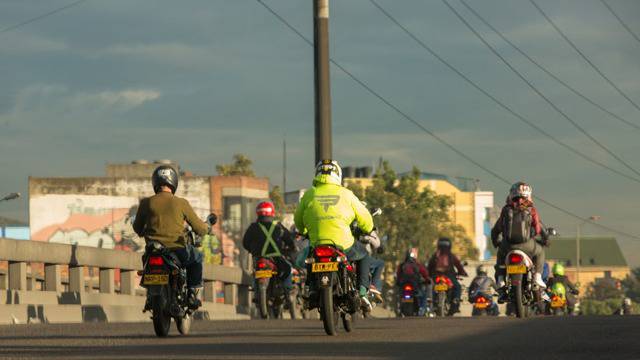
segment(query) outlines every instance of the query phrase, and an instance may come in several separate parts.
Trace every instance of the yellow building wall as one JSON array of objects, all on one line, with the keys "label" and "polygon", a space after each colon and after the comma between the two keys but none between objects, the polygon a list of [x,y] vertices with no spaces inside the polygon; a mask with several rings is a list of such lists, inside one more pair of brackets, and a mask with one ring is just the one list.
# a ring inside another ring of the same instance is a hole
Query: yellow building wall
[{"label": "yellow building wall", "polygon": [[[439,180],[419,180],[417,188],[421,191],[428,187],[439,195],[446,195],[452,197],[453,203],[450,209],[450,217],[454,223],[463,227],[468,237],[473,240],[476,238],[475,229],[475,196],[473,192],[464,192],[445,180]],[[356,183],[365,188],[372,186],[374,179],[366,178],[344,178],[345,184]]]}]

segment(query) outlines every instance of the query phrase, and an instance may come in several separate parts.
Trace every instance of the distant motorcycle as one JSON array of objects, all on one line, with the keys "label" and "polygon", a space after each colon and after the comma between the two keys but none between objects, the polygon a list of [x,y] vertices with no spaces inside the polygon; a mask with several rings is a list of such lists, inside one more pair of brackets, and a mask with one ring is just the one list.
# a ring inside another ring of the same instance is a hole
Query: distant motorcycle
[{"label": "distant motorcycle", "polygon": [[453,306],[452,308],[453,294],[453,283],[449,277],[445,275],[437,275],[434,280],[433,293],[433,305],[435,312],[436,316],[442,317],[447,316],[452,316]]},{"label": "distant motorcycle", "polygon": [[256,261],[256,269],[254,275],[257,286],[256,297],[260,315],[263,319],[271,318],[276,319],[282,318],[285,307],[289,310],[292,320],[296,317],[293,304],[295,300],[292,295],[287,292],[282,282],[278,276],[277,268],[274,262],[271,258],[263,257],[259,257]]},{"label": "distant motorcycle", "polygon": [[399,300],[399,309],[400,315],[404,317],[413,316],[418,316],[420,304],[419,305],[418,293],[413,284],[409,283],[405,283],[400,286],[401,292],[400,291],[401,296]]},{"label": "distant motorcycle", "polygon": [[[194,310],[189,307],[189,293],[186,283],[187,275],[185,269],[175,254],[158,242],[152,241],[146,245],[143,263],[141,286],[147,289],[147,297],[144,312],[151,311],[154,330],[157,336],[164,337],[168,335],[172,317],[180,334],[185,335],[189,333],[191,324],[191,316]],[[187,243],[199,247],[199,240],[194,232],[189,228],[186,233]],[[209,225],[214,225],[218,219],[213,214],[208,217]]]},{"label": "distant motorcycle", "polygon": [[498,316],[499,314],[497,308],[494,304],[492,296],[484,293],[479,293],[474,295],[470,300],[473,305],[472,316]]}]

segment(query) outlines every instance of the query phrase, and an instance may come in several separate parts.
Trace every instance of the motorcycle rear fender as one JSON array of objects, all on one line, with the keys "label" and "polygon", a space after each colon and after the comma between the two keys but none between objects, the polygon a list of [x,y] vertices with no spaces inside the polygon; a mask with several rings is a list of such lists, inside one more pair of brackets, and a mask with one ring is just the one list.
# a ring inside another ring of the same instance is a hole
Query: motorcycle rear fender
[{"label": "motorcycle rear fender", "polygon": [[322,288],[331,287],[335,282],[336,273],[334,272],[329,272],[325,273],[318,273],[317,277],[317,281],[318,287]]},{"label": "motorcycle rear fender", "polygon": [[163,287],[167,285],[150,285],[148,286],[147,287],[147,297],[160,296],[163,294]]},{"label": "motorcycle rear fender", "polygon": [[507,254],[505,258],[505,264],[509,264],[508,258],[509,259],[511,254],[518,254],[522,256],[524,260],[525,266],[530,270],[533,266],[533,262],[531,259],[524,251],[520,250],[512,250],[507,253]]}]

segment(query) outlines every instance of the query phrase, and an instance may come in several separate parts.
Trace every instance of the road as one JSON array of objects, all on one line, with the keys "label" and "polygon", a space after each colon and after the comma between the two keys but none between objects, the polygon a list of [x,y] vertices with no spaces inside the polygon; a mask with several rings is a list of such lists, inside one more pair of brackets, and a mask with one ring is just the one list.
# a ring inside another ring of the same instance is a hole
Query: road
[{"label": "road", "polygon": [[626,317],[541,318],[524,320],[506,318],[391,319],[373,319],[360,321],[353,333],[330,337],[325,335],[318,320],[298,321],[202,321],[194,323],[190,336],[180,337],[173,329],[170,337],[162,339],[155,337],[150,323],[128,324],[20,325],[0,327],[0,358],[24,358],[37,357],[97,359],[112,358],[145,359],[198,359],[209,358],[232,359],[425,359],[516,359],[640,359],[640,316]]}]

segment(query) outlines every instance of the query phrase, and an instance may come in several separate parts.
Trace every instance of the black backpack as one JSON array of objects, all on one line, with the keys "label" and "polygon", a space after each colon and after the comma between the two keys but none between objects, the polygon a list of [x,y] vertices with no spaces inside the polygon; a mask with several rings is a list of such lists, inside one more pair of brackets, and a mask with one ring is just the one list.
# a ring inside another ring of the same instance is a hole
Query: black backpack
[{"label": "black backpack", "polygon": [[504,235],[507,241],[508,242],[514,244],[522,244],[532,239],[532,227],[533,217],[529,208],[521,208],[519,207],[515,208],[509,207],[505,217]]}]

